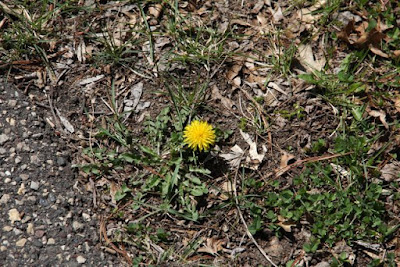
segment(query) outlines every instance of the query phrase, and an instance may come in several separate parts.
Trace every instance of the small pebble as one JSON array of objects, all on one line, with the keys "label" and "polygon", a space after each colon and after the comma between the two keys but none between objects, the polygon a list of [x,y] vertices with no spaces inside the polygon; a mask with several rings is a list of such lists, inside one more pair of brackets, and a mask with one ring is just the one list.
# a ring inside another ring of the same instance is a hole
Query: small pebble
[{"label": "small pebble", "polygon": [[5,232],[8,232],[12,230],[14,228],[10,226],[5,226],[1,229]]},{"label": "small pebble", "polygon": [[24,179],[24,181],[29,179],[29,175],[27,174],[20,174],[19,176],[23,181]]},{"label": "small pebble", "polygon": [[30,189],[31,188],[33,190],[37,191],[39,188],[39,183],[35,182],[36,181],[31,181]]},{"label": "small pebble", "polygon": [[77,262],[80,264],[82,264],[86,262],[86,259],[83,257],[79,255],[77,258]]},{"label": "small pebble", "polygon": [[86,213],[82,213],[82,217],[87,221],[90,221],[91,220],[90,215]]},{"label": "small pebble", "polygon": [[47,206],[48,204],[47,200],[45,199],[40,198],[39,200],[39,204],[43,206]]},{"label": "small pebble", "polygon": [[15,221],[19,221],[21,220],[21,216],[17,209],[13,208],[15,209],[10,209],[8,213],[9,217],[9,219],[11,222],[11,224],[14,224]]},{"label": "small pebble", "polygon": [[66,160],[64,157],[58,157],[57,160],[57,165],[62,166],[66,166],[67,161]]},{"label": "small pebble", "polygon": [[7,177],[4,181],[5,184],[7,184],[11,182],[12,180],[11,179]]},{"label": "small pebble", "polygon": [[75,231],[76,231],[84,227],[84,226],[83,224],[78,222],[79,221],[73,221],[72,226]]},{"label": "small pebble", "polygon": [[24,183],[23,182],[17,192],[18,195],[24,195],[26,191]]},{"label": "small pebble", "polygon": [[47,242],[47,245],[54,245],[55,243],[55,239],[51,238],[49,238]]},{"label": "small pebble", "polygon": [[0,137],[0,145],[3,145],[5,143],[10,139],[8,135],[4,134],[1,134]]},{"label": "small pebble", "polygon": [[3,195],[0,199],[0,204],[5,204],[9,201],[10,197],[10,195],[8,194],[3,194]]},{"label": "small pebble", "polygon": [[45,233],[45,231],[41,230],[37,230],[36,232],[35,230],[35,235],[36,237],[41,238]]},{"label": "small pebble", "polygon": [[32,223],[28,223],[27,228],[27,230],[26,230],[28,234],[33,235],[34,233],[34,224]]},{"label": "small pebble", "polygon": [[27,239],[25,238],[24,238],[20,239],[20,240],[16,242],[16,246],[18,247],[22,247],[25,246],[25,245],[27,241]]},{"label": "small pebble", "polygon": [[23,232],[17,228],[14,228],[13,231],[15,235],[19,235]]},{"label": "small pebble", "polygon": [[32,242],[33,245],[39,248],[42,248],[43,246],[42,242],[40,240],[34,239]]}]

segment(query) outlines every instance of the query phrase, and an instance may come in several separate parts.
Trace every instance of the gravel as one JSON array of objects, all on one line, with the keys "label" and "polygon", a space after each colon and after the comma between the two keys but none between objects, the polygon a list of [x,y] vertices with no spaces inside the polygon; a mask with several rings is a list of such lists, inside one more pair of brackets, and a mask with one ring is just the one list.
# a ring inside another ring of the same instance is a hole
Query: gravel
[{"label": "gravel", "polygon": [[108,253],[101,247],[98,227],[99,223],[99,216],[93,207],[91,195],[77,183],[77,174],[71,167],[72,153],[63,139],[57,136],[45,119],[52,116],[50,111],[34,106],[28,98],[19,91],[4,85],[0,85],[0,212],[0,262],[2,266],[121,266],[116,255]]}]

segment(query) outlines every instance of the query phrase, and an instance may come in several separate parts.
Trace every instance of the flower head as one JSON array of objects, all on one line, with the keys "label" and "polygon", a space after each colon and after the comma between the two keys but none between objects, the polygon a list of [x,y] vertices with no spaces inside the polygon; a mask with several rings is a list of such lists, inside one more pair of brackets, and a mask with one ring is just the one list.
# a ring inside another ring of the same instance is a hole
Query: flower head
[{"label": "flower head", "polygon": [[199,151],[208,150],[210,146],[214,144],[216,137],[213,127],[205,121],[194,120],[190,124],[185,127],[184,132],[184,141],[190,148],[194,150],[199,149]]}]

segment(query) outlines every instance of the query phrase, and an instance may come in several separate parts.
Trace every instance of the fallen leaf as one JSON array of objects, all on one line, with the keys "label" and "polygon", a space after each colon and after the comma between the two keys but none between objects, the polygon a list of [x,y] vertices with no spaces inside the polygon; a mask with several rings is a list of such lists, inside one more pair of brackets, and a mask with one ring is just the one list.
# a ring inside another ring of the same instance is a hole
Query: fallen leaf
[{"label": "fallen leaf", "polygon": [[97,75],[99,76],[91,77],[87,78],[80,81],[79,84],[80,85],[85,85],[93,83],[102,79],[103,77],[104,79],[104,75]]},{"label": "fallen leaf", "polygon": [[296,226],[296,223],[292,222],[291,222],[287,220],[283,217],[279,215],[278,216],[279,223],[278,221],[277,225],[280,226],[284,231],[289,232],[291,232],[291,228],[292,226]]},{"label": "fallen leaf", "polygon": [[265,153],[267,150],[265,146],[263,146],[263,153],[258,153],[257,148],[257,144],[251,139],[250,135],[240,130],[240,132],[243,138],[249,145],[250,146],[249,151],[250,158],[253,162],[254,163],[253,168],[257,169],[259,164],[263,161],[265,154]]},{"label": "fallen leaf", "polygon": [[113,204],[116,204],[117,202],[115,198],[116,193],[120,190],[120,187],[113,182],[111,182],[110,187],[110,193],[111,199]]},{"label": "fallen leaf", "polygon": [[244,155],[244,152],[237,144],[230,149],[231,151],[230,153],[220,154],[219,156],[223,158],[228,162],[232,169],[238,167]]},{"label": "fallen leaf", "polygon": [[400,180],[400,162],[396,161],[385,165],[381,170],[381,178],[386,181],[389,182]]},{"label": "fallen leaf", "polygon": [[310,43],[306,45],[299,45],[298,52],[299,50],[299,60],[305,68],[309,71],[313,72],[314,70],[321,71],[325,65],[325,63],[326,63],[324,58],[319,59],[315,59],[312,50]]},{"label": "fallen leaf", "polygon": [[387,122],[386,121],[386,113],[384,111],[380,111],[367,109],[368,114],[373,117],[378,117],[386,129],[389,129],[389,126]]},{"label": "fallen leaf", "polygon": [[[221,190],[224,192],[225,192],[225,194],[223,193],[219,195],[219,198],[222,200],[227,200],[229,199],[229,193],[230,195],[233,191],[233,186],[231,181],[226,181],[220,185]],[[227,192],[228,194],[226,194]]]},{"label": "fallen leaf", "polygon": [[287,151],[283,151],[282,155],[281,156],[280,164],[280,168],[284,168],[288,166],[290,161],[293,159],[295,159],[295,156],[291,154],[286,152]]},{"label": "fallen leaf", "polygon": [[358,37],[360,38],[353,43],[358,47],[360,47],[364,48],[370,45],[377,47],[378,47],[382,39],[386,36],[384,33],[380,32],[375,28],[368,32],[365,32],[362,36]]},{"label": "fallen leaf", "polygon": [[239,73],[242,68],[242,65],[236,64],[232,66],[227,72],[226,76],[230,81],[234,79]]},{"label": "fallen leaf", "polygon": [[213,255],[217,255],[218,252],[222,250],[223,250],[223,248],[222,246],[226,244],[226,241],[223,239],[218,239],[217,237],[213,237],[211,238],[207,238],[206,240],[206,244],[198,249],[197,252],[201,252],[208,253]]},{"label": "fallen leaf", "polygon": [[144,84],[141,82],[139,82],[132,87],[130,91],[130,98],[128,99],[124,99],[123,104],[124,102],[124,113],[125,119],[129,117],[133,110],[134,111],[135,110],[139,103],[140,99],[142,95],[143,89]]},{"label": "fallen leaf", "polygon": [[86,55],[87,51],[86,50],[86,46],[84,40],[81,40],[76,50],[76,55],[79,62],[84,63],[86,62]]},{"label": "fallen leaf", "polygon": [[271,8],[269,8],[269,10],[273,16],[273,23],[277,24],[278,23],[282,20],[284,19],[284,18],[281,7],[278,5],[276,9],[274,10]]},{"label": "fallen leaf", "polygon": [[57,108],[55,108],[56,112],[59,117],[61,122],[67,131],[71,133],[74,133],[74,129],[73,125],[69,122],[67,118],[61,115],[61,114]]},{"label": "fallen leaf", "polygon": [[162,10],[162,6],[161,4],[157,4],[153,6],[150,6],[148,10],[150,15],[154,16],[154,18],[158,19],[160,16]]},{"label": "fallen leaf", "polygon": [[379,49],[374,47],[370,47],[370,51],[379,56],[380,56],[384,58],[389,58],[389,55],[385,53]]},{"label": "fallen leaf", "polygon": [[226,97],[222,96],[222,95],[219,90],[217,86],[215,84],[212,88],[212,95],[213,99],[218,100],[220,100],[222,104],[225,108],[232,109],[233,106],[235,105],[233,101],[230,99]]},{"label": "fallen leaf", "polygon": [[400,113],[400,95],[397,95],[394,101],[394,105],[396,110],[397,110],[398,113]]},{"label": "fallen leaf", "polygon": [[250,14],[258,14],[263,7],[265,3],[264,4],[264,0],[259,0],[254,6],[252,10],[251,9]]}]

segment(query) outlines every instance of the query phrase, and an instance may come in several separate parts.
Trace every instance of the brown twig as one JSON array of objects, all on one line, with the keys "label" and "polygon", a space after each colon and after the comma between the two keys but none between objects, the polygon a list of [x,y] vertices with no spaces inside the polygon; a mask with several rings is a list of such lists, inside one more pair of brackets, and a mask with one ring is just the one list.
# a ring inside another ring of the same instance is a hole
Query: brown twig
[{"label": "brown twig", "polygon": [[113,250],[122,255],[127,261],[129,265],[132,265],[132,260],[124,248],[122,250],[117,247],[108,239],[105,225],[105,221],[104,218],[101,218],[100,227],[99,232],[100,230],[100,240],[102,236],[103,237],[106,243],[106,244],[111,246]]},{"label": "brown twig", "polygon": [[304,164],[314,162],[331,159],[334,158],[347,155],[352,154],[352,152],[346,152],[348,153],[341,154],[339,153],[331,155],[326,155],[314,157],[310,157],[302,160],[299,160],[285,167],[274,170],[274,171],[267,174],[263,177],[264,179],[274,175],[275,177],[273,178],[277,178],[281,176],[288,171],[294,168]]},{"label": "brown twig", "polygon": [[245,229],[247,235],[258,249],[260,252],[264,257],[272,266],[277,267],[277,266],[270,258],[262,248],[257,242],[249,230],[246,222],[240,209],[239,201],[238,200],[237,191],[236,189],[238,172],[240,167],[240,164],[239,164],[236,170],[234,178],[233,189],[235,201],[239,216],[243,225],[244,225]]}]

